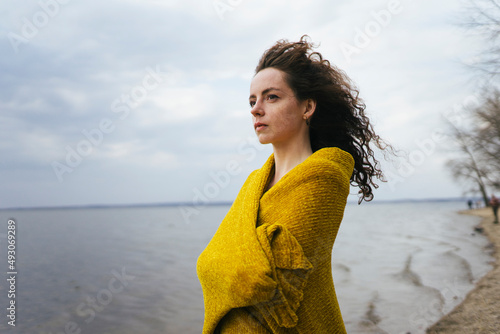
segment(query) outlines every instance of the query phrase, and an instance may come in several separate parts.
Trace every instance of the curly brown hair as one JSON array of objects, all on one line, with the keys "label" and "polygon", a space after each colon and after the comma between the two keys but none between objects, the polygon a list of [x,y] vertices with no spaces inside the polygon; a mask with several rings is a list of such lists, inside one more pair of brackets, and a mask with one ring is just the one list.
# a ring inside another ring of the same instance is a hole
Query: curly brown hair
[{"label": "curly brown hair", "polygon": [[316,109],[310,120],[310,135],[311,147],[313,152],[325,147],[337,147],[351,154],[355,160],[354,170],[350,180],[351,185],[359,187],[360,203],[364,200],[370,202],[373,198],[373,188],[379,188],[374,179],[385,181],[379,161],[375,158],[371,143],[382,150],[392,147],[384,142],[375,132],[369,120],[364,111],[366,107],[359,95],[359,91],[345,73],[333,65],[319,53],[312,51],[315,45],[308,41],[309,37],[305,35],[297,42],[290,42],[286,40],[279,40],[263,54],[256,68],[255,73],[267,68],[275,68],[285,73],[285,79],[299,101],[310,99],[316,100]]}]

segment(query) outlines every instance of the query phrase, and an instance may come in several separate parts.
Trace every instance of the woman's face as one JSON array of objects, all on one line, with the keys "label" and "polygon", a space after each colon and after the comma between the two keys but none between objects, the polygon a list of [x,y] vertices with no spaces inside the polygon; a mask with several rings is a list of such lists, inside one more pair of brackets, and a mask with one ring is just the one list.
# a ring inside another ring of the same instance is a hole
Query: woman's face
[{"label": "woman's face", "polygon": [[303,134],[308,131],[304,116],[311,116],[306,114],[308,101],[300,102],[295,98],[294,93],[285,80],[285,73],[274,68],[267,68],[257,73],[251,82],[249,102],[251,107],[251,112],[255,130],[259,140],[263,144],[271,143],[275,145],[285,144],[296,139],[298,135]]}]

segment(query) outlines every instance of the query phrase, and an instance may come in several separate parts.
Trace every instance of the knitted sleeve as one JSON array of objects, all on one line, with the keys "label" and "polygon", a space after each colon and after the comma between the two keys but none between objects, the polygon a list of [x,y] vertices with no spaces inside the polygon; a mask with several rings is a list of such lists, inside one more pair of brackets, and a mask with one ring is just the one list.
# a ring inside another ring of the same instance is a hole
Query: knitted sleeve
[{"label": "knitted sleeve", "polygon": [[274,296],[269,300],[255,306],[266,320],[267,323],[275,323],[280,327],[284,327],[288,328],[293,327],[297,324],[298,318],[295,312],[298,308],[303,297],[302,291],[307,281],[308,276],[313,266],[306,257],[300,245],[293,235],[283,225],[271,224],[263,224],[257,228],[257,235],[260,243],[269,261],[269,264],[272,271],[272,278],[276,282],[277,286]]}]

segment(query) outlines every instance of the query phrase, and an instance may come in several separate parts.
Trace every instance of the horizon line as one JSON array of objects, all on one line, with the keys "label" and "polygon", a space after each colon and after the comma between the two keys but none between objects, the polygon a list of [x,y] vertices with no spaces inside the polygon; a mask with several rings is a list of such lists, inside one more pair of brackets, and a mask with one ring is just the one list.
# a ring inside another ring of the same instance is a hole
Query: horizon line
[{"label": "horizon line", "polygon": [[[138,203],[104,204],[77,204],[46,206],[15,207],[0,208],[0,211],[13,210],[39,210],[62,209],[83,209],[128,208],[151,207],[173,207],[186,206],[190,207],[205,206],[217,206],[232,205],[233,201],[222,201],[199,203],[195,203],[182,201],[180,202],[166,202]],[[413,198],[377,200],[373,202],[365,202],[368,203],[374,204],[381,203],[391,203],[414,202],[439,202],[462,201],[468,197],[446,197],[444,198]],[[357,200],[349,200],[346,204],[357,204]]]}]

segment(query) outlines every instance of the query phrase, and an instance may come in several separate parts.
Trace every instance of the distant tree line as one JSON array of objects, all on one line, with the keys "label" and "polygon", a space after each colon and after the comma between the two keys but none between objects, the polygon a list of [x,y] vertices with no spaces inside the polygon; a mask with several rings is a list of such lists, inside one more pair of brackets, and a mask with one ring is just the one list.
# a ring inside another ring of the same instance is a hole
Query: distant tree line
[{"label": "distant tree line", "polygon": [[447,165],[455,179],[459,181],[464,185],[466,192],[480,194],[487,206],[490,193],[500,190],[500,90],[497,85],[500,72],[500,0],[469,0],[466,10],[468,17],[465,25],[486,40],[486,47],[471,66],[480,72],[484,83],[482,91],[476,98],[473,106],[464,106],[460,117],[448,118],[451,140],[453,148],[453,157],[448,160]]}]

